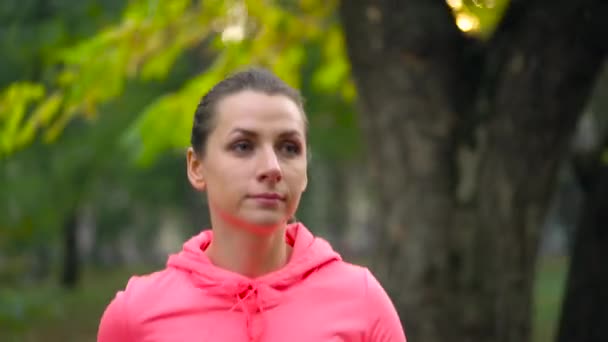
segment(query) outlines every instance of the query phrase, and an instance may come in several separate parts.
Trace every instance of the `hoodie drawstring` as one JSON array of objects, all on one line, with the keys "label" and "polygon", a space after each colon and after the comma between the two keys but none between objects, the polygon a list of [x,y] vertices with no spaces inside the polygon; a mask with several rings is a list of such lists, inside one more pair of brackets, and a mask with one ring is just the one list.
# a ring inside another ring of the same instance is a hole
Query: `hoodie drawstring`
[{"label": "hoodie drawstring", "polygon": [[[259,288],[257,284],[253,283],[247,284],[242,282],[237,288],[234,294],[236,301],[235,305],[229,310],[232,311],[239,305],[245,315],[248,340],[252,342],[257,341],[263,331],[260,328],[256,333],[254,330],[252,314],[256,314],[256,310],[260,312],[260,316],[263,317],[264,311],[259,294]],[[250,311],[247,303],[249,299],[254,299],[255,308],[253,312]]]}]

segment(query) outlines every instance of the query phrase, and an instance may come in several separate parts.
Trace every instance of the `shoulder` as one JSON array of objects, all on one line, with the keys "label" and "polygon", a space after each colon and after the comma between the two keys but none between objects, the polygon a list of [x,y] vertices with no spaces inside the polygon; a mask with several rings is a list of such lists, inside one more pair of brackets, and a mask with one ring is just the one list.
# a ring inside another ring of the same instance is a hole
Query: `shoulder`
[{"label": "shoulder", "polygon": [[126,293],[131,301],[136,301],[144,299],[149,296],[153,296],[165,289],[165,288],[174,284],[179,276],[179,273],[169,269],[162,270],[147,274],[132,276],[128,281],[124,289],[125,295]]},{"label": "shoulder", "polygon": [[173,298],[175,293],[183,293],[187,287],[191,287],[191,283],[188,278],[188,274],[177,271],[171,268],[167,268],[153,273],[132,276],[128,281],[124,289],[116,295],[122,294],[125,309],[130,311],[132,319],[136,319],[139,313],[148,311],[157,305],[164,305]]},{"label": "shoulder", "polygon": [[379,281],[369,268],[341,261],[332,264],[328,269],[329,273],[338,278],[343,292],[346,292],[349,297],[358,299],[359,312],[364,313],[365,325],[365,335],[368,340],[386,342],[405,342],[405,337],[403,328],[395,307],[391,299]]},{"label": "shoulder", "polygon": [[341,286],[345,286],[344,290],[353,292],[352,295],[356,295],[360,298],[366,295],[370,283],[370,279],[376,280],[375,279],[370,270],[366,267],[340,260],[341,261],[332,262],[324,268],[324,276],[332,280]]},{"label": "shoulder", "polygon": [[121,307],[123,311],[137,302],[145,301],[148,297],[152,297],[162,290],[162,288],[171,282],[172,275],[166,270],[159,271],[142,275],[134,275],[130,277],[123,288],[116,292],[116,293],[109,306],[113,304]]},{"label": "shoulder", "polygon": [[370,270],[366,268],[364,276],[364,285],[365,289],[362,304],[362,310],[368,314],[368,326],[366,334],[371,341],[392,341],[406,341],[403,327],[395,306],[393,302],[379,281]]},{"label": "shoulder", "polygon": [[344,281],[357,288],[365,302],[373,303],[378,300],[388,299],[388,295],[379,281],[368,267],[349,263],[341,261],[343,262],[336,263],[336,272]]},{"label": "shoulder", "polygon": [[157,303],[158,299],[171,294],[170,288],[174,288],[179,280],[180,275],[173,271],[168,269],[144,275],[132,276],[128,281],[124,289],[118,291],[103,312],[98,329],[98,342],[114,342],[129,341],[134,335],[134,327],[140,318],[138,314],[146,311],[145,309],[152,303]]}]

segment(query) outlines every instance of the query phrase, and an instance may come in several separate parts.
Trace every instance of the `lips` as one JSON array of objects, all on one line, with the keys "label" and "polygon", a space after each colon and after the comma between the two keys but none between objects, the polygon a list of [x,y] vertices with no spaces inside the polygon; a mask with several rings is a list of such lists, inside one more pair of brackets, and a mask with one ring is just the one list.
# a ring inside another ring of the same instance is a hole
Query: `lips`
[{"label": "lips", "polygon": [[261,194],[256,194],[248,196],[251,198],[265,200],[278,200],[283,201],[285,200],[285,196],[283,196],[277,193],[259,193]]}]

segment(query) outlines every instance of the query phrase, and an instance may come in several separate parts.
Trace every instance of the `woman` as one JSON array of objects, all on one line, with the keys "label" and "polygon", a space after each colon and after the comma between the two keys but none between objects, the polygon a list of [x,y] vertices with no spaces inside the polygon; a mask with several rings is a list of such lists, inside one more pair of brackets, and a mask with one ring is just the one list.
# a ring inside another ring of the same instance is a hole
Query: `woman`
[{"label": "woman", "polygon": [[98,342],[151,341],[375,341],[405,342],[403,330],[393,305],[380,284],[367,269],[344,262],[326,241],[315,237],[300,223],[289,223],[297,208],[302,194],[307,185],[307,121],[299,93],[269,72],[261,69],[250,69],[235,74],[219,83],[203,97],[195,113],[190,147],[187,152],[187,175],[193,187],[207,195],[212,229],[202,232],[185,243],[182,252],[170,256],[165,270],[142,277],[133,277],[107,308],[101,320],[98,333]]}]

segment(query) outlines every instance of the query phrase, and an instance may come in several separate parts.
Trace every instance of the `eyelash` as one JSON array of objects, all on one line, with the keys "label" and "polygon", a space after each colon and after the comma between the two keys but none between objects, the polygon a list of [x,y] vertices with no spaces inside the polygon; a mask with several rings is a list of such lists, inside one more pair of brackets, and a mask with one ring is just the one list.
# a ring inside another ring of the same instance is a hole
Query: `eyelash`
[{"label": "eyelash", "polygon": [[299,144],[294,142],[287,141],[283,143],[281,147],[283,148],[288,147],[293,148],[293,151],[287,151],[288,154],[295,155],[299,155],[301,152],[301,148]]},{"label": "eyelash", "polygon": [[252,148],[251,143],[247,141],[243,140],[239,141],[238,141],[231,145],[231,150],[232,150],[239,153],[244,153],[245,151],[239,148],[244,146],[249,149],[248,150]]},{"label": "eyelash", "polygon": [[[300,155],[301,151],[301,147],[298,143],[290,141],[281,141],[280,151],[281,151],[290,156],[295,156]],[[231,150],[239,154],[245,154],[251,151],[254,147],[252,142],[245,140],[241,140],[232,144],[230,147]]]}]

